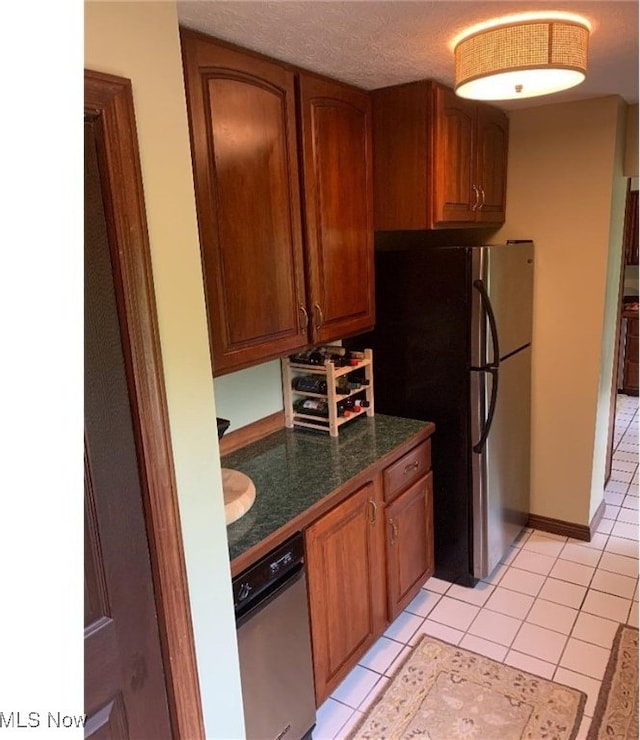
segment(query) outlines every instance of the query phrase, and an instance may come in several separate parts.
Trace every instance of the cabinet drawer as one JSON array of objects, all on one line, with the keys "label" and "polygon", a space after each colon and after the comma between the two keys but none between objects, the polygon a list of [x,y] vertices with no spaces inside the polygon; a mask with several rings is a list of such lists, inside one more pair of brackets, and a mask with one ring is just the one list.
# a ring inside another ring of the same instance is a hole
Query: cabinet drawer
[{"label": "cabinet drawer", "polygon": [[384,496],[385,504],[389,502],[413,483],[428,472],[431,468],[431,440],[426,440],[411,450],[394,463],[386,468],[383,473],[384,487]]}]

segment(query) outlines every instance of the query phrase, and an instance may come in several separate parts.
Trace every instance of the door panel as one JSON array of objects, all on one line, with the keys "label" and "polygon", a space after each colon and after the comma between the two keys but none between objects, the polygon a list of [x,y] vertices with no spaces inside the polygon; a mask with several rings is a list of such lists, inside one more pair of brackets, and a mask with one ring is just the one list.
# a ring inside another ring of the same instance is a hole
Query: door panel
[{"label": "door panel", "polygon": [[[213,151],[214,189],[218,220],[217,231],[219,255],[215,255],[205,248],[203,253],[208,274],[214,273],[220,296],[219,307],[224,308],[225,351],[232,351],[280,332],[297,333],[298,317],[295,275],[290,260],[273,259],[276,245],[287,245],[284,254],[292,257],[292,243],[287,151],[284,91],[264,86],[262,82],[251,78],[226,79],[221,72],[219,77],[209,76],[207,88]],[[246,289],[258,285],[258,290]]]},{"label": "door panel", "polygon": [[374,514],[382,502],[374,483],[369,482],[307,529],[305,535],[305,542],[314,664],[316,701],[319,706],[351,668],[354,662],[375,640],[382,630],[385,623],[384,551],[382,545],[380,526],[383,519]]},{"label": "door panel", "polygon": [[478,185],[481,189],[481,206],[477,212],[477,220],[482,223],[501,223],[505,221],[506,199],[506,187],[508,144],[508,119],[502,111],[488,107],[478,106],[477,129],[477,160],[476,169],[478,181]]},{"label": "door panel", "polygon": [[392,621],[411,600],[424,582],[434,572],[433,501],[433,474],[429,473],[404,492],[390,505],[386,508],[387,532],[388,618]]},{"label": "door panel", "polygon": [[113,740],[127,737],[126,716],[124,711],[124,707],[121,695],[119,693],[113,700],[109,702],[100,710],[87,719],[85,725],[85,737],[95,740]]},{"label": "door panel", "polygon": [[300,83],[304,161],[304,182],[310,309],[313,314],[313,343],[329,341],[372,328],[374,322],[371,104],[367,95],[342,85],[301,74]]},{"label": "door panel", "polygon": [[229,47],[183,29],[181,33],[200,241],[205,280],[209,332],[214,376],[295,351],[306,345],[308,339],[302,310],[306,306],[301,223],[293,72],[281,65]]},{"label": "door panel", "polygon": [[437,85],[435,89],[435,124],[434,145],[436,154],[434,163],[436,179],[435,190],[438,195],[434,205],[433,219],[435,224],[449,222],[460,223],[473,222],[477,219],[472,207],[476,201],[473,190],[475,167],[475,106],[457,97],[450,89]]},{"label": "door panel", "polygon": [[171,729],[142,499],[141,483],[111,261],[98,162],[96,122],[88,118],[85,122],[85,395],[85,709],[87,715],[85,737],[142,738],[171,738]]},{"label": "door panel", "polygon": [[[472,453],[473,477],[473,503],[474,577],[483,579],[491,572],[527,521],[529,512],[530,472],[530,429],[531,349],[527,347],[500,363],[495,415],[484,451],[480,454]],[[492,392],[492,375],[485,373],[472,373],[472,383],[480,388],[472,397],[472,404],[476,401],[478,392],[488,400]]]}]

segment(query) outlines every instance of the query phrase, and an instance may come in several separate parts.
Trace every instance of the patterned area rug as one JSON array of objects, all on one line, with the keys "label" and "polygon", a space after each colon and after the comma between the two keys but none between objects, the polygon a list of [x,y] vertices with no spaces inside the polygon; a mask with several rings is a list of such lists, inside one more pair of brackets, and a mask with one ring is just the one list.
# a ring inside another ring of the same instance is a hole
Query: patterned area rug
[{"label": "patterned area rug", "polygon": [[583,692],[533,675],[426,635],[421,639],[394,675],[389,685],[350,735],[349,739],[390,740],[419,737],[431,740],[573,740],[577,734],[586,698]]},{"label": "patterned area rug", "polygon": [[620,624],[618,628],[601,687],[587,740],[613,739],[620,740],[638,740],[639,735],[638,710],[639,697],[638,686],[638,628]]}]

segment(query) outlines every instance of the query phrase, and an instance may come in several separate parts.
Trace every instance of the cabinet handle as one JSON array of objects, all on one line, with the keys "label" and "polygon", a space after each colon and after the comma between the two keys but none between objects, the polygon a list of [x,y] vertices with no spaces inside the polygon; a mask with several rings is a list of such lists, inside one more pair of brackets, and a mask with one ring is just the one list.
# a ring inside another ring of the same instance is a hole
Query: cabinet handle
[{"label": "cabinet handle", "polygon": [[316,324],[316,328],[318,328],[318,329],[323,325],[324,321],[323,313],[319,304],[317,302],[315,303],[314,304],[314,308],[317,312],[318,320]]},{"label": "cabinet handle", "polygon": [[369,520],[371,525],[375,524],[377,517],[377,505],[374,499],[370,497],[369,502],[371,508],[370,511],[370,520]]},{"label": "cabinet handle", "polygon": [[479,193],[478,188],[474,185],[472,185],[473,191],[474,191],[475,199],[474,203],[471,208],[472,211],[476,211],[478,207],[479,201]]},{"label": "cabinet handle", "polygon": [[406,475],[415,470],[419,467],[419,460],[418,462],[417,460],[412,463],[407,465],[404,470],[404,474]]},{"label": "cabinet handle", "polygon": [[398,535],[398,530],[396,522],[392,519],[389,519],[389,522],[391,530],[391,535],[390,543],[393,547],[396,543]]},{"label": "cabinet handle", "polygon": [[481,186],[480,190],[481,196],[481,201],[479,207],[478,205],[478,210],[480,210],[484,207],[486,198],[485,197],[485,193],[483,188]]},{"label": "cabinet handle", "polygon": [[304,318],[304,323],[302,327],[300,329],[300,333],[305,333],[308,327],[309,323],[309,318],[308,313],[304,306],[301,303],[299,306],[299,311],[303,314]]}]

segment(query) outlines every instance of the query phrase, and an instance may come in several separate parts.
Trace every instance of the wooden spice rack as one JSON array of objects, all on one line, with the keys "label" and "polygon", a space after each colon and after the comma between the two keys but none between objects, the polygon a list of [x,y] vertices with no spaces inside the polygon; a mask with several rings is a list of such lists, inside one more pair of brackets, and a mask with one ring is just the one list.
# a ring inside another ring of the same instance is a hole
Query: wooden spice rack
[{"label": "wooden spice rack", "polygon": [[[363,353],[364,357],[354,366],[336,367],[333,361],[327,359],[323,366],[296,363],[289,358],[282,358],[283,398],[284,402],[285,424],[287,428],[299,427],[326,432],[333,437],[337,437],[340,426],[364,414],[370,417],[374,416],[374,399],[372,350],[366,348]],[[325,418],[309,414],[303,414],[294,410],[294,401],[300,397],[307,397],[327,400],[329,416]],[[293,389],[292,383],[297,375],[321,375],[326,377],[327,393],[321,394]],[[368,384],[344,394],[336,393],[336,381],[341,377],[364,369],[364,377]],[[338,416],[338,403],[353,396],[363,394],[369,406],[358,411],[352,411],[349,416]]]}]

